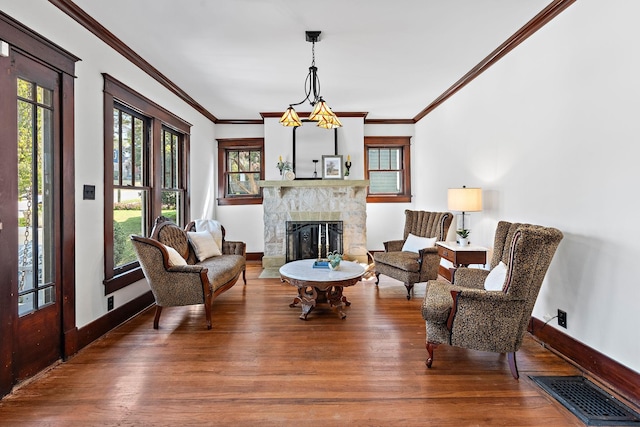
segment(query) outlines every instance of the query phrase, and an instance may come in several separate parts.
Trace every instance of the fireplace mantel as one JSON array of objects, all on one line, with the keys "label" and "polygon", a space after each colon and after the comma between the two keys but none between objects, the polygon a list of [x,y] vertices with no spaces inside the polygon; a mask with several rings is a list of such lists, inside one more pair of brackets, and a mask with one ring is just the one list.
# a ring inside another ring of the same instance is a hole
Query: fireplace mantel
[{"label": "fireplace mantel", "polygon": [[274,188],[281,196],[282,189],[293,188],[319,188],[336,187],[340,188],[345,187],[367,187],[369,184],[369,180],[347,180],[325,179],[313,179],[309,180],[262,180],[258,181],[258,186],[265,188]]}]

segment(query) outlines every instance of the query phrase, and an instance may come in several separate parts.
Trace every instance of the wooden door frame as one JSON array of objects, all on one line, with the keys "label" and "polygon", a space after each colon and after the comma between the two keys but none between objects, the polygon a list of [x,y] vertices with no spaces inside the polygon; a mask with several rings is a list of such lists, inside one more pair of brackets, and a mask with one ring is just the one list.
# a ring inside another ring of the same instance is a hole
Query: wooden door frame
[{"label": "wooden door frame", "polygon": [[[61,268],[61,310],[62,322],[61,351],[63,359],[76,352],[78,339],[75,315],[75,243],[74,136],[74,83],[75,63],[80,59],[16,21],[0,11],[0,39],[8,43],[12,49],[50,68],[59,74],[59,103],[56,107],[60,114],[60,125],[59,131],[61,159],[56,159],[60,168],[59,210],[56,214],[60,216]],[[7,319],[0,319],[0,379],[0,397],[10,392],[16,381],[13,371],[13,354],[14,350],[13,339],[17,310],[11,309],[13,302],[12,290],[8,286],[0,287],[0,308],[9,313]],[[14,144],[18,134],[8,133],[0,138],[12,138]],[[0,103],[0,115],[4,112]],[[2,62],[10,60],[4,57]]]}]

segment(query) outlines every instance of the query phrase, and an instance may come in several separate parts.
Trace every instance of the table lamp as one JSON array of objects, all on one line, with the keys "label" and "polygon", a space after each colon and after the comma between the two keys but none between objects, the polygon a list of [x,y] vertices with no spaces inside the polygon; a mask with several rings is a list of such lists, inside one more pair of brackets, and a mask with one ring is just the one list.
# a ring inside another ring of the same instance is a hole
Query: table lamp
[{"label": "table lamp", "polygon": [[[448,209],[452,211],[457,211],[462,213],[457,216],[457,225],[456,232],[460,238],[457,243],[465,246],[467,243],[466,239],[469,233],[470,221],[467,212],[477,212],[482,210],[482,188],[468,188],[464,186],[461,188],[452,188],[448,189]],[[467,216],[467,220],[465,225],[465,216]]]}]

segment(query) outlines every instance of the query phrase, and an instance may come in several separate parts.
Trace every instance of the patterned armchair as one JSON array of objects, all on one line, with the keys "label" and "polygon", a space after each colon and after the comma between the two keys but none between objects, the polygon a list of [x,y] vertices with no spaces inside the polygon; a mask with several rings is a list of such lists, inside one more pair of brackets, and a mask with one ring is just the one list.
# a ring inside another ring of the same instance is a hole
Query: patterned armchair
[{"label": "patterned armchair", "polygon": [[441,344],[445,344],[477,350],[508,354],[509,367],[514,378],[519,378],[515,354],[521,346],[532,311],[545,275],[563,235],[558,229],[526,224],[511,223],[502,221],[497,226],[491,263],[492,270],[502,261],[506,266],[506,274],[501,290],[488,291],[483,288],[489,271],[481,269],[461,268],[456,270],[452,284],[440,281],[429,281],[422,307],[422,315],[426,322],[426,345],[428,353],[427,366],[432,367],[434,348]]},{"label": "patterned armchair", "polygon": [[383,274],[403,282],[407,290],[407,299],[411,299],[411,291],[415,283],[419,283],[438,278],[438,268],[440,264],[440,259],[436,246],[421,248],[416,252],[402,251],[404,244],[410,234],[423,238],[434,238],[438,241],[445,241],[453,216],[450,212],[432,212],[405,210],[404,239],[384,242],[385,252],[379,252],[374,254],[376,286],[379,282],[379,275]]}]

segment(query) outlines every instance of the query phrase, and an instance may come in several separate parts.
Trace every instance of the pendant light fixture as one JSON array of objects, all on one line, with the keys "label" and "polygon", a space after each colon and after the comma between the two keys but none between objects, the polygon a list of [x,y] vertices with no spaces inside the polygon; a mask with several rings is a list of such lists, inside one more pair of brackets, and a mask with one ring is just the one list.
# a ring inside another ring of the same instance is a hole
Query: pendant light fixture
[{"label": "pendant light fixture", "polygon": [[290,127],[301,126],[302,123],[293,106],[300,105],[307,101],[314,107],[308,119],[318,122],[317,126],[330,129],[341,127],[342,125],[338,118],[326,103],[320,93],[320,82],[317,73],[317,68],[315,65],[315,43],[319,41],[320,37],[321,31],[306,31],[306,41],[312,43],[312,62],[307,76],[305,82],[305,97],[301,102],[290,104],[288,109],[284,113],[279,122],[284,126]]}]

